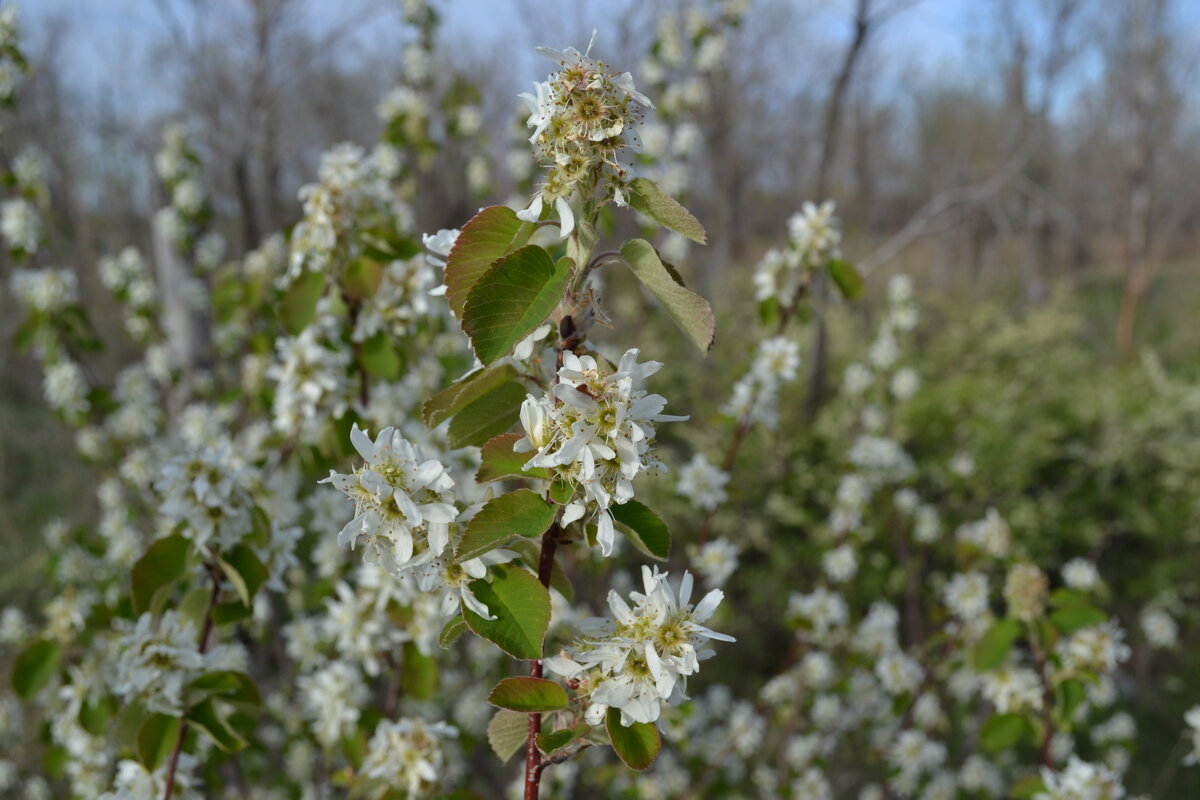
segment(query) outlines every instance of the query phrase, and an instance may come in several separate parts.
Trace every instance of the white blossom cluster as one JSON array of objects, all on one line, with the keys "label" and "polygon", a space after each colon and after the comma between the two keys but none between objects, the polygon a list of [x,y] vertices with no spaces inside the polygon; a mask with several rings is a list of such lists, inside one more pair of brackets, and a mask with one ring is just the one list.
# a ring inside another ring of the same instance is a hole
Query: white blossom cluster
[{"label": "white blossom cluster", "polygon": [[113,690],[126,702],[140,702],[150,711],[178,717],[185,711],[185,687],[202,673],[206,660],[198,648],[198,632],[194,625],[181,619],[175,611],[168,611],[156,620],[153,614],[147,613],[138,618],[135,628],[117,644],[120,654],[112,680]]},{"label": "white blossom cluster", "polygon": [[210,554],[239,543],[251,530],[251,501],[249,493],[250,476],[228,445],[222,444],[186,452],[165,462],[153,486],[162,499],[159,512],[172,521],[185,523],[182,534],[192,540],[200,552]]},{"label": "white blossom cluster", "polygon": [[690,462],[680,468],[677,489],[695,508],[706,511],[711,511],[727,500],[726,487],[730,479],[729,474],[710,463],[702,453],[696,453]]},{"label": "white blossom cluster", "polygon": [[1042,778],[1046,791],[1037,793],[1033,796],[1035,800],[1120,800],[1127,795],[1118,774],[1106,766],[1083,761],[1073,754],[1064,770],[1056,771],[1043,767],[1041,771]]},{"label": "white blossom cluster", "polygon": [[8,5],[0,9],[0,102],[9,102],[24,81],[28,67],[24,56],[19,47],[19,37],[18,30],[20,19],[19,8],[13,5]]},{"label": "white blossom cluster", "polygon": [[391,427],[381,430],[374,441],[354,424],[350,440],[366,463],[351,474],[331,473],[322,483],[329,483],[355,501],[355,516],[338,534],[339,544],[364,547],[366,560],[396,575],[427,563],[446,552],[450,542],[450,526],[459,516],[453,497],[454,481],[438,459],[425,459],[420,451]]},{"label": "white blossom cluster", "polygon": [[78,303],[78,278],[74,270],[49,268],[35,269],[28,268],[13,270],[10,279],[10,289],[17,300],[29,310],[43,314],[54,314]]},{"label": "white blossom cluster", "polygon": [[411,211],[396,196],[390,184],[397,168],[381,150],[368,155],[358,144],[342,143],[323,155],[316,183],[306,185],[299,191],[305,216],[292,232],[288,278],[294,278],[307,271],[318,271],[333,268],[358,256],[358,246],[352,234],[357,229],[371,227],[372,223],[397,225],[402,230],[408,230]]},{"label": "white blossom cluster", "polygon": [[434,308],[429,296],[430,290],[436,286],[437,280],[427,258],[422,254],[408,259],[391,261],[382,270],[380,283],[374,294],[364,303],[358,314],[353,333],[353,340],[357,342],[365,341],[381,331],[391,336],[402,336],[408,333],[414,322],[428,315]]},{"label": "white blossom cluster", "polygon": [[168,203],[156,214],[156,224],[164,237],[178,248],[188,245],[199,230],[200,221],[208,208],[209,198],[203,179],[200,159],[184,125],[170,122],[163,130],[163,147],[155,156],[155,167],[167,194]]},{"label": "white blossom cluster", "polygon": [[[655,43],[637,71],[659,99],[657,119],[648,122],[639,130],[643,148],[639,162],[650,162],[638,170],[654,181],[670,196],[686,198],[701,170],[696,168],[696,159],[703,148],[703,134],[699,117],[710,105],[710,82],[726,67],[734,29],[740,24],[749,4],[741,0],[727,0],[702,6],[690,5],[680,14],[664,14],[659,19]],[[690,245],[685,237],[672,232],[665,237],[659,250],[673,263],[686,258]]]},{"label": "white blossom cluster", "polygon": [[667,581],[668,574],[642,566],[643,592],[631,592],[632,607],[614,589],[607,598],[614,619],[600,620],[584,626],[583,635],[570,650],[570,656],[556,656],[545,659],[546,668],[569,679],[579,681],[579,691],[587,696],[589,704],[585,716],[590,724],[601,724],[609,708],[620,710],[622,725],[657,722],[663,704],[677,701],[685,695],[687,678],[699,671],[699,662],[713,655],[713,650],[700,649],[708,639],[732,642],[733,638],[705,627],[723,598],[721,590],[711,590],[695,607],[691,606],[692,575],[685,572],[677,595]]},{"label": "white blossom cluster", "polygon": [[757,265],[754,278],[757,298],[760,302],[775,299],[783,309],[793,304],[798,294],[809,282],[812,271],[824,267],[829,261],[840,257],[841,232],[835,214],[834,202],[826,200],[819,205],[807,201],[788,221],[789,240],[786,249],[772,248],[767,251]]},{"label": "white blossom cluster", "polygon": [[394,721],[383,721],[377,726],[362,764],[362,774],[367,779],[383,783],[378,792],[366,796],[387,797],[389,789],[399,790],[410,800],[433,795],[447,784],[452,785],[461,771],[461,765],[452,746],[458,736],[458,730],[444,722],[429,723],[417,718],[404,718]]},{"label": "white blossom cluster", "polygon": [[526,435],[514,445],[515,452],[535,452],[525,466],[547,469],[555,479],[564,481],[575,489],[575,497],[566,507],[561,521],[565,526],[590,514],[597,524],[596,540],[605,556],[612,555],[614,544],[614,528],[610,505],[627,503],[634,496],[633,479],[641,472],[663,466],[651,453],[655,438],[655,423],[684,420],[688,417],[662,414],[667,402],[662,396],[645,392],[645,380],[663,367],[661,362],[650,361],[638,364],[639,349],[630,349],[623,355],[614,373],[602,369],[594,357],[565,351],[553,391],[543,396],[528,395],[519,414]]},{"label": "white blossom cluster", "polygon": [[134,246],[124,248],[118,255],[101,258],[97,265],[101,281],[109,291],[113,292],[124,304],[124,323],[127,331],[135,340],[146,341],[153,329],[153,320],[157,314],[158,292],[149,268],[141,253]]},{"label": "white blossom cluster", "polygon": [[42,223],[40,214],[32,202],[22,197],[5,200],[0,206],[0,235],[9,251],[23,255],[32,255],[38,251],[42,235]]},{"label": "white blossom cluster", "polygon": [[538,47],[538,52],[557,62],[561,70],[550,75],[547,81],[534,84],[535,94],[521,94],[530,110],[527,126],[535,130],[529,140],[540,164],[548,169],[542,185],[530,206],[517,215],[526,221],[538,221],[545,205],[553,203],[560,220],[560,235],[565,239],[574,228],[575,220],[569,200],[578,188],[587,193],[598,186],[619,205],[624,205],[627,192],[625,186],[631,167],[621,159],[627,158],[627,150],[635,151],[641,147],[634,130],[641,120],[642,108],[652,108],[651,100],[636,90],[630,72],[616,73],[605,63],[589,57],[596,38],[594,34],[584,54],[572,47],[562,51]]},{"label": "white blossom cluster", "polygon": [[778,425],[778,412],[781,391],[784,385],[796,379],[800,363],[799,343],[781,335],[764,340],[760,343],[749,372],[734,384],[732,395],[722,408],[723,413],[736,419],[740,425],[761,424],[772,430]]},{"label": "white blossom cluster", "polygon": [[340,418],[351,401],[352,387],[346,373],[353,357],[345,349],[336,345],[337,329],[336,322],[328,313],[328,299],[322,299],[317,308],[317,318],[296,337],[279,337],[276,341],[276,358],[263,369],[263,376],[275,382],[275,393],[273,401],[273,424],[276,430],[311,441],[317,438],[327,420]]}]

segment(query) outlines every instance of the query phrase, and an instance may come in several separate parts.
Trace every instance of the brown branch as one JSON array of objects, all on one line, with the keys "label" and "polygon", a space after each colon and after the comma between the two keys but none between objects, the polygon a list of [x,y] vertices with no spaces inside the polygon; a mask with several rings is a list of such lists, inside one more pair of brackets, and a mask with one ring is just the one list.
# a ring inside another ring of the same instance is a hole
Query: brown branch
[{"label": "brown branch", "polygon": [[[547,764],[543,763],[536,741],[541,729],[541,713],[530,713],[529,718],[529,726],[526,753],[524,800],[538,800],[541,774]],[[543,586],[549,589],[554,562],[554,557],[561,529],[556,521],[542,536],[541,550],[538,569],[538,579]],[[529,675],[534,678],[541,678],[544,672],[541,659],[530,660]]]},{"label": "brown branch", "polygon": [[[207,568],[212,581],[212,590],[207,608],[204,622],[198,643],[198,650],[201,655],[207,652],[208,644],[214,625],[214,611],[218,601],[222,574],[220,567],[215,564],[208,564]],[[181,755],[187,728],[182,724],[169,761],[166,776],[163,800],[170,800],[173,793],[178,762]]]}]

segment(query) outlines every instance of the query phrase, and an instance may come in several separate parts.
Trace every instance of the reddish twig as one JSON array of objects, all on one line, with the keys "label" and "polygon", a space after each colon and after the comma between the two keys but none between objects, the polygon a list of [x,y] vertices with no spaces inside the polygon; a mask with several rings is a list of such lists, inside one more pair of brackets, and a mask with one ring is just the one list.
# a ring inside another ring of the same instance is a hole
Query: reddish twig
[{"label": "reddish twig", "polygon": [[[208,569],[212,582],[212,590],[198,644],[198,650],[202,654],[207,652],[208,644],[214,625],[214,611],[218,601],[221,576],[220,568],[214,564],[209,564]],[[165,781],[163,800],[170,800],[173,793],[178,762],[182,751],[186,730],[186,726],[181,725],[177,739],[168,764]]]}]

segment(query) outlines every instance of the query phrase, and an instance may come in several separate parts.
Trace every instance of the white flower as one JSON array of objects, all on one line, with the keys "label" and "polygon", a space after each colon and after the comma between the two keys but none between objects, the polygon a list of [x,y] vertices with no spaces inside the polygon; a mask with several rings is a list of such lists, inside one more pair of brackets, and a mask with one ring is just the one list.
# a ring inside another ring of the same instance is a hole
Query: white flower
[{"label": "white flower", "polygon": [[888,284],[888,299],[889,303],[896,305],[907,303],[913,299],[913,283],[910,277],[904,274],[897,274],[890,278]]},{"label": "white flower", "polygon": [[448,743],[458,738],[458,731],[452,726],[443,722],[428,723],[416,718],[403,718],[393,722],[385,720],[379,723],[371,740],[361,770],[364,778],[380,781],[410,800],[434,795],[449,782],[457,771],[457,766],[450,757]]},{"label": "white flower", "polygon": [[37,253],[41,232],[41,224],[40,217],[35,207],[28,201],[22,198],[16,198],[5,201],[0,207],[0,235],[9,249],[30,254]]},{"label": "white flower", "polygon": [[694,607],[690,604],[693,581],[690,573],[684,573],[677,596],[667,582],[667,574],[642,566],[643,592],[631,592],[632,608],[615,590],[609,593],[608,600],[614,619],[600,621],[573,646],[571,657],[557,656],[544,660],[547,668],[565,677],[580,679],[580,691],[588,694],[590,719],[600,720],[608,708],[620,709],[622,724],[628,726],[635,722],[649,723],[658,720],[662,704],[685,691],[687,677],[698,673],[700,661],[712,655],[712,650],[696,649],[709,639],[732,642],[734,638],[712,631],[703,624],[712,616],[723,598],[721,590],[712,590]]},{"label": "white flower", "polygon": [[983,675],[982,694],[984,698],[991,702],[999,713],[1018,712],[1027,709],[1042,710],[1042,689],[1040,680],[1036,672],[1029,668],[1004,665]]},{"label": "white flower", "polygon": [[78,302],[78,286],[76,273],[71,269],[22,269],[14,270],[10,279],[10,286],[13,294],[19,302],[31,310],[46,313],[54,313]]},{"label": "white flower", "polygon": [[90,405],[87,395],[88,385],[82,369],[74,362],[64,359],[46,367],[43,384],[45,396],[48,404],[72,420],[77,419],[88,412]]},{"label": "white flower", "polygon": [[841,235],[834,212],[836,207],[833,201],[826,200],[818,206],[811,202],[805,202],[800,212],[793,215],[788,221],[789,236],[792,244],[800,252],[805,263],[813,267],[823,266],[829,259],[838,257]]},{"label": "white flower", "polygon": [[350,439],[366,463],[351,474],[330,473],[321,483],[330,483],[355,501],[355,517],[339,532],[340,544],[362,544],[367,547],[366,560],[378,563],[393,574],[426,562],[443,553],[449,542],[449,525],[459,516],[450,492],[454,484],[444,465],[435,459],[423,459],[421,452],[391,427],[383,429],[374,441],[354,424]]},{"label": "white flower", "polygon": [[852,546],[847,543],[826,552],[822,558],[822,567],[827,576],[834,582],[842,583],[853,578],[857,571],[858,565],[856,555]]},{"label": "white flower", "polygon": [[1011,546],[1011,532],[1006,522],[994,508],[989,508],[984,518],[975,522],[966,524],[960,527],[956,533],[958,540],[975,545],[989,555],[998,558],[1004,557],[1008,552]]},{"label": "white flower", "polygon": [[1192,765],[1200,763],[1200,704],[1188,710],[1184,715],[1184,719],[1189,729],[1184,734],[1190,738],[1190,750],[1184,759],[1184,765]]},{"label": "white flower", "polygon": [[121,639],[112,689],[127,702],[139,701],[150,711],[178,717],[184,713],[184,688],[195,678],[199,676],[205,664],[205,659],[198,649],[198,633],[191,623],[183,621],[175,611],[166,611],[156,623],[153,614],[142,614],[131,633]]},{"label": "white flower", "polygon": [[1140,616],[1140,626],[1147,640],[1153,647],[1167,649],[1175,647],[1178,642],[1179,625],[1166,610],[1151,608],[1145,608]]},{"label": "white flower", "polygon": [[1099,574],[1094,564],[1086,559],[1082,558],[1074,558],[1063,566],[1061,572],[1064,583],[1070,588],[1087,591],[1095,588],[1099,582]]},{"label": "white flower", "polygon": [[560,69],[543,82],[534,83],[534,92],[519,95],[530,111],[526,125],[534,130],[530,138],[538,162],[549,170],[544,181],[529,207],[517,215],[525,221],[537,222],[545,203],[553,202],[561,222],[560,235],[565,239],[574,228],[574,217],[569,200],[578,187],[591,188],[598,176],[606,193],[619,205],[625,204],[625,184],[631,168],[620,160],[627,151],[639,148],[634,129],[642,118],[639,106],[652,107],[649,99],[635,89],[632,77],[628,72],[616,74],[603,62],[590,58],[590,52],[596,38],[594,32],[588,50],[581,54],[574,47],[561,51],[538,47],[538,52],[558,62]]},{"label": "white flower", "polygon": [[1057,773],[1047,767],[1041,767],[1041,775],[1046,791],[1037,793],[1033,796],[1034,800],[1121,800],[1126,794],[1117,774],[1107,767],[1082,761],[1076,756],[1072,755],[1065,769]]},{"label": "white flower", "polygon": [[536,451],[525,466],[545,468],[577,489],[575,499],[567,505],[562,522],[567,525],[591,512],[597,521],[597,541],[605,557],[612,553],[614,539],[613,521],[608,508],[614,503],[623,504],[633,497],[633,478],[647,469],[663,467],[650,453],[655,436],[654,423],[688,419],[662,413],[667,401],[658,394],[646,394],[644,380],[662,367],[660,362],[637,363],[639,351],[633,348],[623,355],[615,373],[605,374],[593,357],[564,352],[563,361],[552,396],[527,396],[519,414],[526,435],[513,446],[517,453]]},{"label": "white flower", "polygon": [[691,502],[694,507],[706,511],[711,511],[727,499],[725,488],[730,479],[729,474],[712,465],[702,453],[696,453],[688,464],[680,469],[677,490]]},{"label": "white flower", "polygon": [[1113,619],[1104,624],[1081,629],[1059,642],[1058,649],[1063,657],[1064,667],[1102,672],[1112,672],[1118,664],[1128,660],[1132,651],[1124,641],[1124,632]]},{"label": "white flower", "polygon": [[944,593],[945,603],[954,614],[964,621],[974,620],[988,611],[988,584],[987,577],[984,573],[974,571],[955,574],[946,587]]},{"label": "white flower", "polygon": [[[427,262],[431,267],[444,270],[451,251],[456,243],[460,233],[460,229],[439,229],[436,234],[422,234],[422,243],[428,252],[426,258]],[[431,291],[430,294],[437,295],[445,294],[446,288],[444,282],[441,285]]]},{"label": "white flower", "polygon": [[819,587],[809,594],[793,594],[789,599],[787,617],[798,617],[811,623],[814,632],[818,638],[822,638],[832,631],[842,628],[848,620],[849,610],[841,594]]},{"label": "white flower", "polygon": [[[124,759],[118,763],[112,791],[99,795],[99,800],[156,800],[163,797],[166,790],[166,775],[170,766],[165,762],[151,774],[139,761]],[[197,758],[189,753],[182,753],[175,767],[172,800],[199,800],[202,796],[197,774],[199,766]]]},{"label": "white flower", "polygon": [[950,472],[961,478],[967,478],[974,474],[975,468],[975,460],[970,454],[964,451],[960,451],[953,456],[949,463]]},{"label": "white flower", "polygon": [[470,588],[470,582],[486,578],[488,566],[512,561],[518,557],[517,553],[503,549],[494,549],[478,557],[456,563],[448,557],[440,557],[417,567],[415,573],[419,589],[424,592],[441,593],[440,612],[443,617],[453,616],[459,609],[459,602],[486,620],[496,619],[487,606],[477,599]]},{"label": "white flower", "polygon": [[367,702],[369,694],[358,668],[341,661],[334,661],[311,674],[300,677],[297,684],[307,716],[313,723],[313,731],[316,738],[327,750],[336,747],[343,737],[353,731],[360,715],[359,709]]},{"label": "white flower", "polygon": [[875,673],[885,691],[894,696],[915,691],[919,685],[923,674],[921,669],[917,662],[910,657],[902,653],[894,651],[885,654],[876,662]]},{"label": "white flower", "polygon": [[227,445],[220,445],[181,455],[168,461],[162,468],[153,488],[163,497],[158,511],[175,522],[187,522],[182,534],[193,540],[202,553],[210,553],[214,542],[220,546],[231,546],[251,532],[250,513],[252,503],[245,488],[247,473],[235,459]]},{"label": "white flower", "polygon": [[738,547],[726,538],[722,537],[708,542],[696,550],[689,550],[689,554],[694,567],[709,586],[716,588],[723,586],[738,566]]},{"label": "white flower", "polygon": [[919,376],[915,370],[911,368],[903,368],[895,373],[892,378],[891,385],[891,392],[897,399],[902,401],[910,399],[920,387],[920,380]]},{"label": "white flower", "polygon": [[780,336],[763,340],[751,368],[751,373],[766,385],[795,379],[800,362],[799,343]]}]

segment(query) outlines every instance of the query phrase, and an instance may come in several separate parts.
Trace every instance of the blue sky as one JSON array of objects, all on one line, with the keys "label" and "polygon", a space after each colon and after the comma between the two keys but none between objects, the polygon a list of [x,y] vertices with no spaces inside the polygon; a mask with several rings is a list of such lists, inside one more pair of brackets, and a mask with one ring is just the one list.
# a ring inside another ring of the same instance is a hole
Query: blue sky
[{"label": "blue sky", "polygon": [[[89,93],[102,92],[137,103],[154,105],[154,97],[135,98],[144,79],[138,77],[144,68],[152,41],[161,42],[165,31],[156,0],[15,0],[30,27],[36,29],[50,17],[67,17],[72,23],[73,35],[63,56],[72,73],[71,80]],[[637,0],[433,0],[443,14],[442,39],[455,44],[473,40],[490,50],[508,41],[517,47],[519,71],[530,73],[520,80],[536,78],[539,65],[529,49],[535,44],[562,44],[559,37],[584,36],[591,26],[600,29],[602,43],[618,35],[617,27],[637,4]],[[921,0],[889,24],[877,45],[919,70],[969,77],[975,68],[974,47],[978,47],[978,35],[995,0]],[[319,31],[341,23],[348,14],[361,13],[367,21],[355,37],[363,52],[379,52],[399,41],[402,30],[399,12],[403,0],[307,0],[307,25]],[[831,39],[847,37],[853,0],[792,0],[816,27],[827,29]],[[1176,23],[1182,38],[1200,52],[1200,0],[1175,0]],[[532,7],[553,11],[533,24],[521,14]],[[239,0],[202,0],[218,10],[240,7]],[[178,6],[187,5],[179,0],[166,0]]]}]

